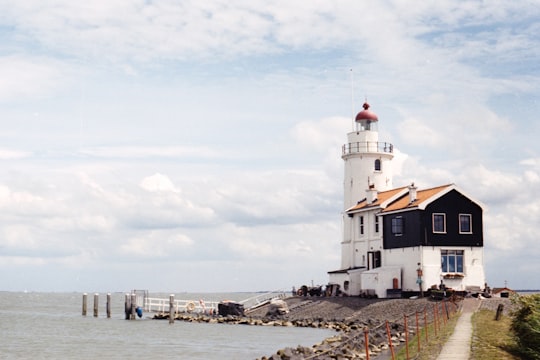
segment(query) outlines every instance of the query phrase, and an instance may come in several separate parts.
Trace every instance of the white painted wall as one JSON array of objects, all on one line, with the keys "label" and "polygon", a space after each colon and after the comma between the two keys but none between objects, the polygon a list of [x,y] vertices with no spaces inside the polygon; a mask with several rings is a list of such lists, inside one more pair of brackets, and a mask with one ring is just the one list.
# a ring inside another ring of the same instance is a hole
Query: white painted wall
[{"label": "white painted wall", "polygon": [[387,294],[387,289],[393,289],[393,280],[394,278],[398,279],[398,289],[401,285],[401,268],[398,266],[394,266],[392,267],[384,267],[376,268],[371,270],[365,271],[361,274],[361,278],[362,288],[365,290],[374,290],[378,298],[386,298]]},{"label": "white painted wall", "polygon": [[[366,266],[368,266],[367,251],[382,251],[382,219],[379,223],[379,232],[375,232],[375,214],[380,210],[377,208],[360,213],[354,214],[354,217],[350,218],[346,214],[343,222],[344,226],[343,232],[344,234],[344,239],[342,242],[342,269]],[[364,216],[364,234],[360,234],[360,216]]]},{"label": "white painted wall", "polygon": [[425,281],[428,288],[432,285],[436,284],[440,284],[441,278],[444,274],[442,274],[440,253],[441,249],[456,250],[464,250],[464,257],[463,259],[464,267],[463,271],[464,277],[455,279],[442,279],[447,287],[451,287],[455,290],[467,290],[467,286],[472,286],[484,288],[485,282],[485,276],[483,266],[483,247],[424,247],[424,262],[425,266],[429,266],[426,276]]},{"label": "white painted wall", "polygon": [[418,291],[420,286],[416,283],[417,275],[418,262],[422,263],[423,277],[422,289],[426,291],[433,285],[439,286],[443,275],[441,265],[441,249],[452,249],[464,251],[464,277],[456,279],[442,279],[446,286],[458,290],[467,290],[467,286],[478,286],[483,288],[485,283],[485,276],[483,268],[483,248],[475,247],[410,247],[412,248],[394,249],[385,250],[383,257],[385,265],[402,265],[403,271],[403,290],[409,290]]},{"label": "white painted wall", "polygon": [[410,248],[390,249],[383,251],[383,266],[398,266],[402,268],[401,288],[405,291],[419,291],[419,286],[416,282],[417,278],[417,274],[418,262],[421,262],[422,258],[421,247],[412,247]]}]

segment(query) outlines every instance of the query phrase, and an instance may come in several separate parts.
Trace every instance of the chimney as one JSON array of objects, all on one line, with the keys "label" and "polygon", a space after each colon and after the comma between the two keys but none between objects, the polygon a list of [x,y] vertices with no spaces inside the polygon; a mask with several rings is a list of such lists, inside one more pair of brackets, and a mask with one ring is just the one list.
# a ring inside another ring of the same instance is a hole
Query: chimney
[{"label": "chimney", "polygon": [[370,204],[376,201],[378,192],[377,191],[374,184],[369,184],[369,188],[366,191],[366,201],[369,205]]},{"label": "chimney", "polygon": [[417,186],[416,188],[413,181],[409,187],[408,186],[409,193],[409,197],[410,203],[413,203],[416,199],[417,201]]}]

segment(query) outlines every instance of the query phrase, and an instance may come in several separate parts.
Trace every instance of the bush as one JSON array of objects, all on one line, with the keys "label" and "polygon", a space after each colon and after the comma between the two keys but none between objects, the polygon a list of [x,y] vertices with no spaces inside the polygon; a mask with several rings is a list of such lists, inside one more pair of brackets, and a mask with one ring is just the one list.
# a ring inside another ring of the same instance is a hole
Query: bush
[{"label": "bush", "polygon": [[531,359],[540,360],[540,294],[533,295],[516,297],[514,301],[518,304],[518,310],[515,311],[512,323],[512,329],[517,337],[517,342],[520,346],[520,350],[527,359]]}]

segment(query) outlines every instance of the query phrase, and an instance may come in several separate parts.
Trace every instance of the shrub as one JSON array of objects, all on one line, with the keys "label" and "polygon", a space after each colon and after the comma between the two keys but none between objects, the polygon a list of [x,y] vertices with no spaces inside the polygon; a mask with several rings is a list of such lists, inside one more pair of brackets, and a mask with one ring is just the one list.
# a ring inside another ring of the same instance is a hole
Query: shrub
[{"label": "shrub", "polygon": [[533,295],[516,297],[514,301],[518,304],[518,308],[513,315],[512,325],[512,329],[517,337],[517,342],[520,347],[520,350],[527,359],[531,359],[540,360],[540,294]]}]

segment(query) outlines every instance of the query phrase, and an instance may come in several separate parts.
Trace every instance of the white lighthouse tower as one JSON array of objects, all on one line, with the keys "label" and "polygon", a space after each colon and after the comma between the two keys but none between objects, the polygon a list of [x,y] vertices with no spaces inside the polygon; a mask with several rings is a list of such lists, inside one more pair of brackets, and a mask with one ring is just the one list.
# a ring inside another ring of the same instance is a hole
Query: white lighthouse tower
[{"label": "white lighthouse tower", "polygon": [[[348,142],[342,148],[342,158],[344,162],[344,202],[343,225],[343,239],[341,245],[342,254],[341,261],[341,269],[369,268],[380,265],[380,252],[382,248],[382,232],[378,231],[379,225],[374,223],[378,219],[375,215],[375,207],[373,214],[355,218],[349,216],[346,212],[359,202],[365,199],[371,204],[376,200],[379,192],[392,189],[392,176],[391,161],[393,157],[393,144],[378,141],[378,118],[376,114],[369,110],[369,105],[366,101],[363,105],[363,110],[356,115],[355,122],[355,130],[347,134]],[[377,253],[372,250],[380,251]]]},{"label": "white lighthouse tower", "polygon": [[367,102],[363,104],[364,110],[360,111],[355,118],[355,130],[347,135],[348,139],[348,143],[342,146],[342,158],[345,162],[344,167],[344,210],[348,209],[366,197],[366,190],[373,189],[376,197],[376,191],[384,191],[392,188],[392,171],[390,163],[393,157],[393,144],[378,141],[378,118],[376,114],[369,110],[370,105]]}]

